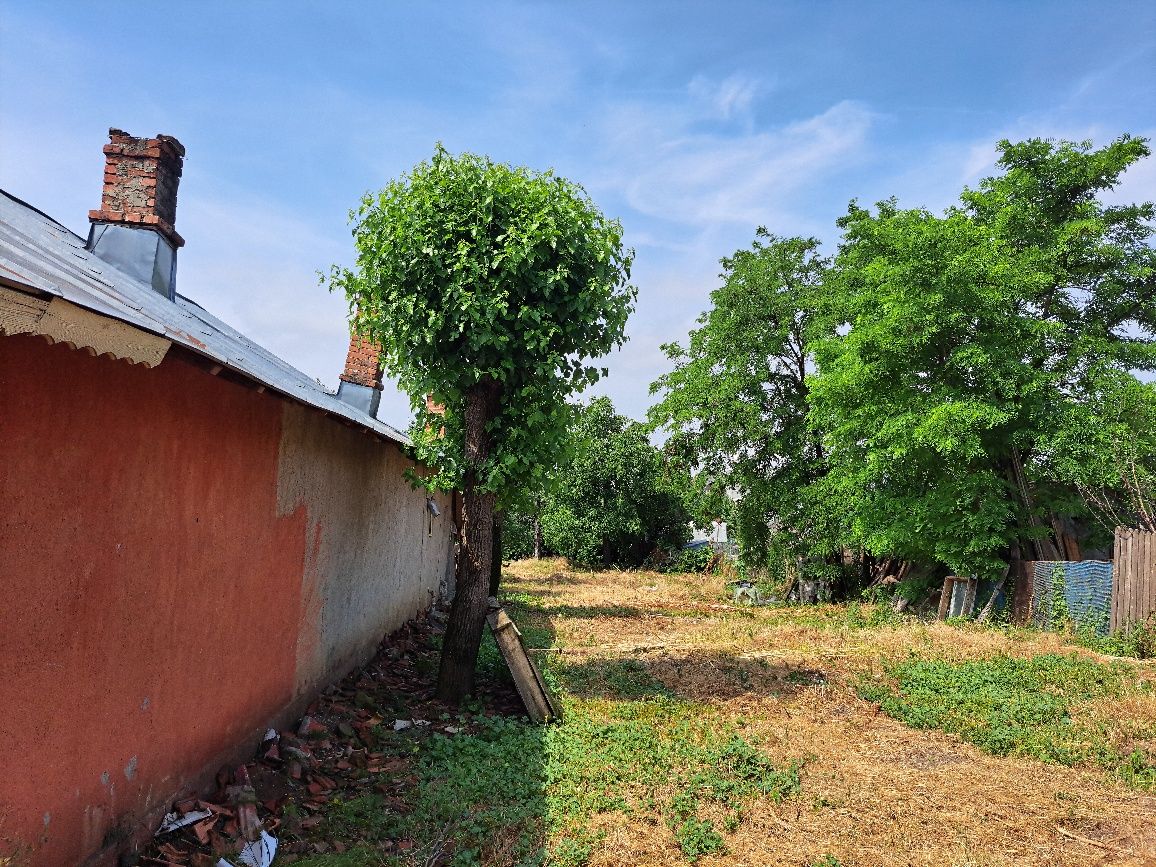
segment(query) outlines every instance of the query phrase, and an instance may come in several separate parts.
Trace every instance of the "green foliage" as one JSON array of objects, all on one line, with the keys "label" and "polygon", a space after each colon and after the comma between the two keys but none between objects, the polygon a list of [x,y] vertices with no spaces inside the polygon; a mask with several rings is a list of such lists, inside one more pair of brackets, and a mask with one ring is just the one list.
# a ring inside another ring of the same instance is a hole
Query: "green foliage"
[{"label": "green foliage", "polygon": [[[383,863],[372,844],[389,839],[409,838],[420,843],[413,856],[433,861],[441,847],[440,863],[462,867],[485,864],[487,846],[503,840],[508,863],[525,866],[546,864],[583,867],[599,839],[589,831],[590,818],[599,813],[659,814],[690,863],[707,854],[725,851],[725,836],[740,828],[751,800],[762,795],[777,803],[800,794],[801,761],[780,769],[708,706],[694,705],[628,687],[621,692],[639,695],[638,700],[569,699],[565,724],[543,727],[505,718],[472,717],[469,732],[449,737],[438,734],[416,741],[389,733],[396,752],[415,756],[413,796],[402,813],[394,812],[386,798],[373,794],[327,806],[324,830],[336,837],[362,843],[344,855],[309,860],[318,867],[366,867]],[[607,683],[597,684],[594,671],[581,672],[573,683],[597,693],[616,692],[621,672],[606,667]],[[726,816],[721,830],[702,812],[707,807]],[[638,682],[638,672],[623,669],[628,684]],[[559,675],[569,683],[575,674],[565,669]],[[547,835],[552,840],[548,855],[542,844]]]},{"label": "green foliage", "polygon": [[575,695],[583,697],[602,696],[622,700],[632,700],[661,697],[672,698],[671,694],[662,683],[651,676],[645,666],[639,660],[625,659],[605,659],[595,658],[583,664],[566,666],[563,675],[567,689]]},{"label": "green foliage", "polygon": [[[660,697],[621,703],[573,702],[567,707],[567,721],[552,739],[549,765],[552,797],[567,808],[561,827],[580,827],[592,814],[606,812],[642,813],[660,812],[687,859],[693,862],[703,855],[725,851],[725,835],[741,826],[748,803],[760,795],[778,802],[797,795],[801,789],[801,761],[781,770],[705,706],[691,705]],[[722,831],[700,812],[707,806],[727,816]]]},{"label": "green foliage", "polygon": [[663,453],[650,444],[643,427],[616,413],[610,400],[602,396],[577,409],[569,435],[568,459],[558,465],[550,490],[541,498],[540,517],[546,548],[577,563],[638,566],[654,548],[668,549],[679,545],[688,538],[690,517],[680,491],[685,478],[664,459]]},{"label": "green foliage", "polygon": [[513,720],[495,717],[475,721],[476,731],[466,736],[447,737],[436,734],[426,742],[419,755],[418,770],[420,782],[412,819],[424,826],[427,837],[451,828],[455,850],[451,866],[480,864],[483,847],[496,836],[514,840],[512,847],[517,863],[530,864],[540,860],[533,857],[540,847],[541,824],[546,810],[541,767],[526,762],[526,758],[541,754],[545,730]]},{"label": "green foliage", "polygon": [[714,549],[709,545],[702,545],[682,548],[661,567],[661,571],[671,573],[700,573],[705,571],[714,555]]},{"label": "green foliage", "polygon": [[1043,276],[1017,262],[1008,249],[961,213],[940,218],[923,211],[900,211],[891,203],[882,203],[876,216],[854,206],[840,222],[846,233],[828,303],[830,317],[849,326],[814,345],[819,374],[811,379],[812,423],[824,432],[831,470],[818,487],[840,513],[852,538],[869,551],[918,561],[942,562],[961,574],[992,574],[1002,569],[999,554],[1006,546],[1016,517],[1000,458],[1041,413],[1045,379],[1020,353],[1020,347],[1037,339],[1041,325],[1017,314],[1018,297],[1033,292]]},{"label": "green foliage", "polygon": [[1036,508],[1070,510],[1073,461],[1061,457],[1079,439],[1108,385],[1156,365],[1151,333],[1156,321],[1156,295],[1151,291],[1156,253],[1145,243],[1151,234],[1152,205],[1106,206],[1098,198],[1128,166],[1149,153],[1145,142],[1125,136],[1105,148],[1034,140],[1018,144],[1001,143],[1003,173],[962,194],[962,205],[941,217],[883,201],[874,214],[853,204],[840,223],[845,236],[823,296],[824,337],[812,345],[819,373],[809,379],[812,426],[823,433],[830,470],[812,489],[853,543],[873,553],[946,564],[953,572],[998,577],[1007,546],[1036,536],[1023,503],[1009,484],[1009,470],[1022,457],[1029,474],[1056,484],[1036,486]]},{"label": "green foliage", "polygon": [[1096,629],[1078,628],[1075,634],[1076,640],[1080,645],[1107,655],[1143,659],[1156,659],[1156,617],[1151,617],[1146,621],[1133,624],[1129,627],[1108,635],[1100,635]]},{"label": "green foliage", "polygon": [[535,502],[528,499],[520,508],[507,509],[504,515],[502,527],[502,557],[506,560],[524,559],[532,556],[534,549],[534,530],[536,509],[540,507]]},{"label": "green foliage", "polygon": [[821,473],[823,462],[818,440],[807,427],[807,392],[808,334],[812,327],[817,296],[828,262],[818,254],[818,240],[777,237],[760,228],[752,247],[723,260],[722,286],[711,293],[712,309],[701,316],[686,348],[674,342],[662,347],[675,367],[651,386],[651,392],[662,397],[649,413],[650,424],[671,434],[666,449],[693,469],[699,489],[720,499],[732,490],[741,496],[733,520],[745,564],[762,568],[770,559],[832,550],[820,514],[802,492]]},{"label": "green foliage", "polygon": [[[494,447],[477,474],[479,487],[511,500],[554,464],[568,420],[567,396],[598,380],[603,371],[585,362],[622,344],[624,324],[635,303],[636,290],[627,284],[633,254],[623,249],[621,225],[604,217],[579,186],[549,172],[536,173],[469,154],[453,157],[439,145],[431,159],[377,193],[366,195],[351,216],[357,259],[354,269],[334,267],[327,281],[331,290],[341,290],[349,300],[353,330],[380,346],[383,365],[409,395],[417,417],[415,431],[419,458],[440,472],[425,483],[435,487],[459,487],[463,476],[465,395],[481,385],[496,388],[500,397],[486,426]],[[445,406],[445,415],[429,413],[426,396]]]},{"label": "green foliage", "polygon": [[1137,769],[1135,756],[1121,754],[1094,722],[1074,722],[1073,708],[1097,699],[1152,689],[1138,681],[1134,668],[1123,664],[1102,665],[1077,656],[1044,655],[1026,659],[1003,657],[957,663],[913,658],[885,665],[888,682],[863,681],[858,688],[862,698],[878,703],[883,712],[915,728],[932,728],[954,733],[994,755],[1018,755],[1066,765],[1097,764],[1144,785],[1156,784],[1156,767],[1144,763]]},{"label": "green foliage", "polygon": [[1083,501],[1099,523],[1107,540],[1116,526],[1137,527],[1156,531],[1156,514],[1151,492],[1156,491],[1156,384],[1138,381],[1132,374],[1112,370],[1101,372],[1089,385],[1083,403],[1067,401],[1062,405],[1063,421],[1040,445],[1042,471],[1050,478],[1070,481],[1075,485]]}]

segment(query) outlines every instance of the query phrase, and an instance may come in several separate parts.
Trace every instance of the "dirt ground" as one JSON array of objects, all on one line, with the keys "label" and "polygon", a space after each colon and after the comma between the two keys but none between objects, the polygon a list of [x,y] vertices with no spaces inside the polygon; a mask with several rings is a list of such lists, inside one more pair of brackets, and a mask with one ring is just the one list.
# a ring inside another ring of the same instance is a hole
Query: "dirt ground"
[{"label": "dirt ground", "polygon": [[[802,794],[779,804],[759,802],[728,842],[728,854],[702,858],[702,865],[954,865],[972,867],[1043,865],[1156,865],[1156,797],[1113,780],[1100,767],[1072,768],[1029,759],[993,757],[952,735],[909,728],[858,697],[853,683],[880,672],[883,660],[903,657],[913,650],[925,657],[964,660],[1003,654],[1014,656],[1082,652],[1056,635],[960,627],[914,621],[870,627],[846,624],[846,608],[739,607],[728,604],[723,578],[650,573],[571,571],[563,561],[522,561],[510,565],[504,591],[526,602],[527,635],[549,635],[564,663],[595,659],[636,659],[675,695],[712,705],[738,722],[744,734],[782,763],[806,755]],[[685,865],[665,826],[633,822],[620,812],[598,818],[606,835],[591,865]],[[1156,703],[1133,699],[1128,707],[1101,709],[1145,724],[1156,722]]]}]

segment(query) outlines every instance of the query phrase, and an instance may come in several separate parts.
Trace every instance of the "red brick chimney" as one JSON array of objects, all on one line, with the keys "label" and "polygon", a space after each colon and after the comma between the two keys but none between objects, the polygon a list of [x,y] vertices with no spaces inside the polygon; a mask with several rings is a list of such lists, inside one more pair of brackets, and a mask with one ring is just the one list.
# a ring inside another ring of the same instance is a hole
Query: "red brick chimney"
[{"label": "red brick chimney", "polygon": [[175,229],[178,184],[182,173],[185,148],[172,136],[158,135],[154,138],[138,138],[116,128],[109,128],[110,143],[102,148],[106,158],[101,208],[89,212],[90,221],[151,228],[165,236],[177,249],[185,244]]},{"label": "red brick chimney", "polygon": [[104,146],[105,165],[100,209],[88,212],[91,224],[88,248],[127,273],[151,284],[156,291],[172,300],[175,290],[176,250],[185,244],[175,227],[178,184],[182,173],[185,150],[177,139],[162,134],[152,138],[139,138],[112,127],[109,131],[110,143]]},{"label": "red brick chimney", "polygon": [[366,412],[375,417],[383,388],[382,379],[382,369],[379,358],[379,350],[372,342],[365,338],[355,334],[351,337],[344,370],[341,374],[337,398]]}]

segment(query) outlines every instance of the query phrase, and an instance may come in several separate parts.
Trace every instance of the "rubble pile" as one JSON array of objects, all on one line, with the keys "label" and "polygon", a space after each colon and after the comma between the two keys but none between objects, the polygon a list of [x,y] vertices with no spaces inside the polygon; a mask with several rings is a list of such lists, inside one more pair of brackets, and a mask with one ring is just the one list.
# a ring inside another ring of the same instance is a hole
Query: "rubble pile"
[{"label": "rubble pile", "polygon": [[[341,840],[326,834],[324,817],[326,805],[337,798],[344,802],[368,792],[382,795],[391,810],[404,816],[417,783],[412,767],[414,750],[398,751],[399,737],[419,740],[437,732],[451,737],[469,731],[475,715],[521,715],[525,711],[512,683],[480,683],[469,714],[442,704],[433,697],[439,658],[435,637],[444,630],[444,617],[411,621],[384,641],[372,661],[324,692],[291,731],[269,730],[254,760],[236,768],[222,768],[210,797],[179,800],[165,818],[148,850],[122,863],[198,867],[268,867],[276,851],[279,865],[292,863],[296,856],[343,852],[360,841],[343,829]],[[373,841],[383,854],[403,854],[413,847],[412,840]]]}]

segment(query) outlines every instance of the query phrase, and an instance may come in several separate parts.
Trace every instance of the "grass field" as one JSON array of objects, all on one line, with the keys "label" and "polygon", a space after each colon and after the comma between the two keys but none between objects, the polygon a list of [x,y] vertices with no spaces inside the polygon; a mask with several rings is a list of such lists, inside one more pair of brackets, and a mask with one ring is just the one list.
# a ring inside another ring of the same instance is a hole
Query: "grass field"
[{"label": "grass field", "polygon": [[[325,816],[331,834],[347,823],[350,837],[365,842],[350,852],[298,861],[311,867],[393,864],[714,865],[798,865],[804,867],[899,865],[1156,865],[1156,664],[1101,656],[1052,633],[923,622],[870,605],[742,608],[729,604],[721,577],[570,570],[563,561],[522,561],[509,567],[503,591],[508,610],[565,706],[564,723],[544,728],[505,718],[465,715],[463,732],[396,744],[412,761],[412,783],[401,807],[370,799],[332,805]],[[505,676],[496,648],[487,641],[481,664],[485,679]],[[374,836],[408,840],[404,854],[375,855]]]}]

